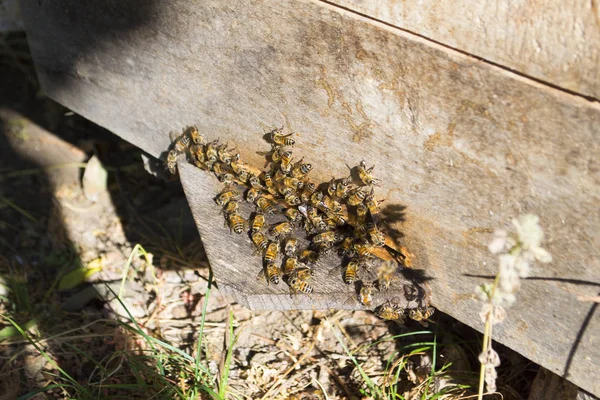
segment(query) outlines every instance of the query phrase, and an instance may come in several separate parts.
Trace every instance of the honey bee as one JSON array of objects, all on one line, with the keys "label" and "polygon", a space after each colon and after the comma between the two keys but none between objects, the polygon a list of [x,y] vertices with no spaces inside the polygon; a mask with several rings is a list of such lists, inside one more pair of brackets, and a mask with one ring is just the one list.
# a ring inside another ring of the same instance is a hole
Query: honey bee
[{"label": "honey bee", "polygon": [[268,244],[268,242],[264,235],[260,232],[257,232],[252,234],[252,240],[259,252],[263,253],[266,249]]},{"label": "honey bee", "polygon": [[362,203],[366,196],[366,192],[360,189],[360,188],[353,191],[348,198],[348,204],[352,206],[356,206]]},{"label": "honey bee", "polygon": [[234,214],[238,213],[239,205],[239,203],[235,201],[229,201],[224,208],[223,211],[226,215]]},{"label": "honey bee", "polygon": [[250,175],[248,181],[252,187],[253,188],[261,190],[265,189],[264,188],[261,183],[259,178],[258,177],[254,175]]},{"label": "honey bee", "polygon": [[384,303],[376,310],[376,314],[381,318],[385,320],[403,320],[404,310],[399,305],[389,300]]},{"label": "honey bee", "polygon": [[278,237],[286,235],[290,233],[292,229],[292,225],[288,222],[281,222],[273,227],[270,231],[270,233],[276,237]]},{"label": "honey bee", "polygon": [[372,246],[367,243],[361,242],[353,244],[354,249],[359,256],[359,257],[364,258],[368,257],[372,255],[373,250]]},{"label": "honey bee", "polygon": [[318,205],[322,203],[324,195],[320,192],[314,192],[310,198],[310,203],[313,207],[317,207],[318,209]]},{"label": "honey bee", "polygon": [[266,268],[267,276],[268,278],[268,282],[275,284],[279,284],[281,276],[280,275],[280,269],[278,265],[273,262],[268,262]]},{"label": "honey bee", "polygon": [[283,184],[287,187],[294,189],[301,189],[303,186],[303,182],[296,178],[290,177],[285,177],[283,180]]},{"label": "honey bee", "polygon": [[403,286],[405,299],[410,302],[416,300],[419,294],[419,288],[411,284],[404,284]]},{"label": "honey bee", "polygon": [[390,285],[392,281],[396,279],[395,275],[398,265],[393,261],[389,260],[381,263],[378,269],[377,274],[378,281],[377,282],[379,288],[386,290],[388,290]]},{"label": "honey bee", "polygon": [[291,173],[293,178],[301,179],[302,178],[308,174],[312,169],[312,165],[308,163],[299,163],[299,165],[292,169]]},{"label": "honey bee", "polygon": [[224,173],[226,174],[223,174],[218,177],[219,181],[226,185],[227,186],[229,186],[235,183],[236,182],[236,178],[233,174],[229,173]]},{"label": "honey bee", "polygon": [[173,147],[176,152],[181,153],[185,152],[188,148],[190,144],[190,136],[185,133],[184,133],[178,137],[175,142],[174,147]]},{"label": "honey bee", "polygon": [[293,133],[292,133],[285,135],[280,134],[283,130],[283,126],[282,128],[278,128],[271,131],[271,139],[276,145],[283,146],[292,146],[296,143],[295,142],[292,138],[289,137],[293,135]]},{"label": "honey bee", "polygon": [[300,268],[296,268],[293,272],[297,277],[303,280],[306,280],[314,277],[315,273],[313,269],[306,267],[302,267]]},{"label": "honey bee", "polygon": [[278,191],[283,197],[290,195],[294,193],[294,189],[291,188],[286,186],[281,186],[278,190]]},{"label": "honey bee", "polygon": [[313,289],[311,285],[303,279],[298,276],[297,272],[293,272],[288,279],[288,284],[292,292],[295,293],[299,292],[301,293],[308,294],[312,293]]},{"label": "honey bee", "polygon": [[283,152],[281,157],[280,168],[282,172],[286,174],[290,173],[291,169],[292,152],[288,151],[284,151],[286,152]]},{"label": "honey bee", "polygon": [[275,145],[272,147],[271,158],[272,162],[278,162],[281,160],[283,152],[285,151],[283,146]]},{"label": "honey bee", "polygon": [[297,222],[301,220],[302,218],[302,214],[295,208],[287,208],[284,213],[284,214],[288,219],[291,222]]},{"label": "honey bee", "polygon": [[369,192],[369,194],[365,199],[364,203],[373,217],[378,215],[380,210],[378,201],[374,198],[374,191],[372,187],[370,194]]},{"label": "honey bee", "polygon": [[363,203],[359,203],[356,208],[356,213],[359,223],[364,221],[365,220],[368,209]]},{"label": "honey bee", "polygon": [[238,161],[240,157],[238,153],[233,154],[228,148],[227,150],[227,144],[223,144],[223,145],[217,147],[217,154],[220,161],[228,165],[230,165],[233,160]]},{"label": "honey bee", "polygon": [[350,189],[351,177],[347,177],[339,181],[337,184],[335,192],[335,196],[342,199],[348,197]]},{"label": "honey bee", "polygon": [[354,238],[351,236],[347,236],[349,237],[344,238],[340,246],[339,253],[342,256],[352,257],[357,253],[354,249]]},{"label": "honey bee", "polygon": [[167,157],[165,164],[165,168],[169,171],[170,174],[176,174],[177,170],[177,159],[178,155],[177,151],[173,149],[168,152]]},{"label": "honey bee", "polygon": [[261,231],[263,228],[265,224],[265,218],[264,214],[260,213],[256,213],[252,221],[252,225],[251,227],[252,233],[256,233]]},{"label": "honey bee", "polygon": [[261,193],[260,189],[252,188],[248,190],[246,194],[246,200],[249,202],[255,202],[259,197]]},{"label": "honey bee", "polygon": [[297,239],[293,238],[289,238],[285,243],[284,250],[284,254],[288,257],[292,257],[296,253],[297,247]]},{"label": "honey bee", "polygon": [[315,251],[308,249],[306,249],[301,252],[299,257],[302,262],[309,263],[315,263],[317,262],[319,257],[319,253]]},{"label": "honey bee", "polygon": [[302,203],[301,199],[296,194],[292,193],[287,193],[289,194],[285,195],[284,199],[288,205],[293,206],[294,206],[298,205]]},{"label": "honey bee", "polygon": [[360,179],[364,185],[373,185],[376,180],[371,174],[374,168],[374,166],[373,166],[367,169],[366,164],[364,160],[360,161],[360,165],[355,168],[357,168],[357,172]]},{"label": "honey bee", "polygon": [[280,170],[277,170],[273,178],[274,178],[275,182],[282,182],[283,180],[287,175]]},{"label": "honey bee", "polygon": [[373,288],[373,283],[371,282],[363,282],[362,281],[361,286],[359,293],[359,300],[361,304],[368,307],[371,306],[373,299],[373,294],[372,296]]},{"label": "honey bee", "polygon": [[303,202],[307,202],[315,192],[316,190],[316,185],[312,182],[306,182],[304,186],[304,188],[301,194],[301,199]]},{"label": "honey bee", "polygon": [[427,327],[428,323],[425,321],[432,316],[435,311],[435,308],[428,306],[424,307],[420,307],[414,308],[409,310],[408,314],[409,318],[420,323],[422,326]]},{"label": "honey bee", "polygon": [[277,191],[274,185],[273,179],[270,173],[265,171],[264,175],[264,179],[265,185],[270,194],[274,195],[274,197],[277,193]]},{"label": "honey bee", "polygon": [[231,164],[230,165],[232,169],[235,173],[239,175],[244,172],[247,173],[248,173],[248,167],[242,162],[238,160],[232,160]]},{"label": "honey bee", "polygon": [[218,158],[218,140],[208,143],[205,150],[206,159],[208,162],[212,164],[216,162]]},{"label": "honey bee", "polygon": [[196,126],[191,126],[187,128],[187,130],[191,140],[194,145],[202,145],[206,142],[204,142],[204,137],[198,130]]},{"label": "honey bee", "polygon": [[328,243],[332,243],[336,241],[337,239],[337,235],[335,231],[325,231],[314,236],[312,240],[312,243],[317,244]]},{"label": "honey bee", "polygon": [[334,226],[342,226],[347,224],[347,221],[343,215],[341,214],[330,211],[327,211],[326,214],[328,220],[332,221]]},{"label": "honey bee", "polygon": [[284,267],[284,275],[290,276],[289,275],[295,270],[296,270],[298,263],[298,259],[295,257],[289,257],[285,260]]},{"label": "honey bee", "polygon": [[371,241],[376,247],[380,247],[384,246],[385,242],[385,234],[379,230],[378,229],[375,223],[371,222],[369,222],[365,224],[365,226],[366,230],[369,235]]},{"label": "honey bee", "polygon": [[275,208],[271,201],[270,201],[266,198],[262,196],[259,196],[255,201],[255,203],[261,211],[267,214],[272,215],[274,214],[275,210]]},{"label": "honey bee", "polygon": [[278,253],[278,249],[279,247],[277,242],[270,241],[267,246],[264,256],[264,260],[268,263],[270,262],[274,262],[277,257]]},{"label": "honey bee", "polygon": [[202,170],[207,170],[208,168],[207,164],[205,162],[205,156],[203,146],[201,145],[192,144],[190,147],[190,155],[194,164],[195,165],[199,168],[204,169]]},{"label": "honey bee", "polygon": [[228,215],[229,225],[230,229],[236,233],[236,234],[240,234],[244,231],[248,224],[247,220],[242,217],[238,214],[237,213],[233,213]]},{"label": "honey bee", "polygon": [[347,284],[351,284],[355,282],[357,278],[358,266],[360,265],[354,260],[350,260],[347,264],[344,271],[344,282]]},{"label": "honey bee", "polygon": [[230,190],[223,192],[219,195],[217,197],[215,200],[216,203],[221,206],[224,206],[235,197],[239,195],[238,191],[234,189],[235,190]]},{"label": "honey bee", "polygon": [[327,188],[327,192],[329,195],[330,196],[335,196],[337,188],[337,182],[335,178],[333,176],[332,178],[329,182]]}]

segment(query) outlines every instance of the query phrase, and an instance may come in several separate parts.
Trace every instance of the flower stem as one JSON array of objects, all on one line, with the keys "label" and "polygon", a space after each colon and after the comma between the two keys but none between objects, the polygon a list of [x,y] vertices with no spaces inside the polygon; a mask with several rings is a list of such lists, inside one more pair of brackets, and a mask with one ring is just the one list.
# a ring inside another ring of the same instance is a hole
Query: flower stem
[{"label": "flower stem", "polygon": [[[487,314],[484,329],[484,334],[482,346],[482,353],[485,353],[492,344],[492,329],[493,325],[491,320],[493,312],[493,300],[500,278],[500,273],[499,271],[495,278],[488,297],[488,303],[492,306]],[[478,395],[478,400],[482,400],[483,396],[485,376],[485,364],[481,363],[480,370],[480,375]]]}]

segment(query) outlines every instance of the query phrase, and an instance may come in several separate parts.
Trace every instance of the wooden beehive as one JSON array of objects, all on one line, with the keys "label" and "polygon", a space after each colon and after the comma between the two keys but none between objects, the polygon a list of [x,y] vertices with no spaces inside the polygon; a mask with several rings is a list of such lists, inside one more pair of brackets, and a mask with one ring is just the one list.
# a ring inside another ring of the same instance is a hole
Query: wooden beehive
[{"label": "wooden beehive", "polygon": [[[136,2],[63,0],[48,1],[22,0],[23,13],[41,84],[49,96],[128,140],[157,158],[169,145],[168,132],[194,123],[205,133],[236,145],[246,160],[257,165],[265,160],[255,152],[265,149],[261,137],[267,127],[284,124],[296,132],[303,156],[317,164],[314,174],[323,180],[342,175],[362,158],[377,166],[381,194],[389,203],[406,206],[406,220],[402,226],[404,244],[416,255],[415,266],[429,274],[434,306],[481,330],[473,288],[495,273],[496,262],[486,249],[492,231],[526,211],[540,216],[554,263],[535,269],[533,277],[525,282],[507,321],[496,330],[496,339],[595,394],[600,394],[600,382],[590,379],[599,368],[598,334],[600,327],[595,305],[577,300],[578,295],[597,295],[600,282],[600,188],[598,131],[600,127],[598,64],[600,37],[598,10],[594,3],[547,1],[513,10],[506,1],[475,8],[465,2],[419,6],[387,0],[375,7],[358,1],[260,1],[140,1]],[[200,188],[210,190],[211,184],[184,167],[181,174],[197,219],[208,205]],[[243,259],[224,253],[198,220],[211,264],[225,266],[230,256],[238,268]],[[227,285],[227,275],[216,275],[239,301],[254,295],[253,285]],[[260,296],[261,307],[289,307],[268,294]]]}]

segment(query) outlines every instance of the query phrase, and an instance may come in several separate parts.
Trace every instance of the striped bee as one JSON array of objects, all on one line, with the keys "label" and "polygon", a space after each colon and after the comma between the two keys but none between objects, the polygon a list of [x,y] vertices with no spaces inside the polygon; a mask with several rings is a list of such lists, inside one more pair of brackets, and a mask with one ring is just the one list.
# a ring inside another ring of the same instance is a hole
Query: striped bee
[{"label": "striped bee", "polygon": [[185,152],[188,148],[190,144],[190,136],[186,133],[181,134],[176,140],[173,148],[176,152],[181,153]]},{"label": "striped bee", "polygon": [[299,258],[302,262],[307,263],[315,263],[317,262],[319,257],[319,253],[313,250],[307,249],[306,249],[301,252],[300,253]]},{"label": "striped bee", "polygon": [[362,282],[361,287],[359,293],[359,300],[362,305],[367,306],[367,307],[371,305],[373,300],[373,286],[374,286],[372,282]]},{"label": "striped bee", "polygon": [[347,201],[349,205],[353,206],[357,206],[362,203],[365,198],[367,194],[366,192],[359,188],[352,191]]},{"label": "striped bee", "polygon": [[351,177],[347,177],[339,181],[337,184],[335,192],[335,196],[342,199],[348,197],[350,189]]},{"label": "striped bee", "polygon": [[272,241],[271,240],[267,246],[264,256],[264,259],[267,263],[274,262],[277,257],[278,253],[278,247],[279,249],[278,243]]},{"label": "striped bee", "polygon": [[187,130],[191,140],[194,145],[204,145],[205,141],[204,136],[199,132],[197,127],[195,126],[191,126],[186,129]]},{"label": "striped bee", "polygon": [[256,213],[252,221],[252,225],[251,227],[252,233],[256,233],[261,231],[263,228],[265,224],[265,218],[264,214],[260,213]]},{"label": "striped bee", "polygon": [[290,151],[286,151],[282,153],[280,165],[281,173],[282,171],[285,175],[286,174],[290,173],[291,169],[292,152]]},{"label": "striped bee", "polygon": [[208,144],[206,146],[205,152],[206,160],[211,164],[215,163],[218,159],[218,140],[211,142]]},{"label": "striped bee", "polygon": [[255,245],[257,247],[258,251],[262,253],[266,250],[268,243],[268,242],[264,235],[260,232],[257,232],[252,234],[252,241]]},{"label": "striped bee", "polygon": [[248,221],[238,214],[237,213],[233,213],[228,215],[229,226],[231,230],[237,234],[241,234],[246,228],[248,224]]},{"label": "striped bee", "polygon": [[301,199],[303,202],[307,202],[315,192],[316,190],[316,185],[312,182],[306,182],[304,186],[303,190],[301,194]]},{"label": "striped bee", "polygon": [[292,293],[296,293],[300,292],[301,293],[308,294],[312,293],[313,289],[311,285],[299,276],[298,275],[298,270],[291,273],[288,279],[288,284]]},{"label": "striped bee", "polygon": [[289,238],[285,243],[284,250],[284,254],[288,257],[292,257],[296,253],[297,247],[297,242],[298,242],[296,238]]},{"label": "striped bee", "polygon": [[344,282],[347,284],[351,284],[355,282],[357,278],[358,266],[359,266],[358,262],[354,260],[350,260],[347,264],[345,268],[344,275]]},{"label": "striped bee", "polygon": [[283,180],[283,184],[288,187],[294,189],[301,189],[303,186],[303,182],[296,178],[290,177],[285,177]]},{"label": "striped bee", "polygon": [[298,165],[293,168],[291,172],[292,177],[295,178],[300,179],[307,175],[312,169],[312,165],[308,163],[303,163],[299,162]]},{"label": "striped bee", "polygon": [[260,210],[265,213],[271,215],[273,215],[275,211],[275,208],[272,202],[267,199],[267,198],[260,196],[255,201],[255,203]]},{"label": "striped bee", "polygon": [[290,207],[285,210],[284,214],[289,221],[292,222],[297,222],[301,220],[302,219],[302,215],[296,208]]},{"label": "striped bee", "polygon": [[281,128],[277,128],[270,132],[271,134],[271,139],[276,145],[283,146],[293,146],[296,142],[290,137],[294,134],[292,133],[286,135],[282,135],[281,132],[283,131],[283,127]]},{"label": "striped bee", "polygon": [[390,300],[388,300],[379,307],[377,308],[376,313],[379,317],[385,320],[403,320],[404,311],[400,305]]},{"label": "striped bee", "polygon": [[279,284],[281,276],[280,273],[280,269],[278,265],[273,262],[269,262],[266,267],[267,276],[268,278],[268,282],[275,284]]},{"label": "striped bee", "polygon": [[239,207],[239,203],[236,201],[229,201],[223,209],[224,214],[227,216],[238,213]]},{"label": "striped bee", "polygon": [[289,257],[285,260],[284,267],[284,275],[288,275],[287,276],[291,275],[294,270],[296,270],[298,264],[298,260],[297,258],[292,256],[293,257]]},{"label": "striped bee", "polygon": [[288,234],[292,231],[292,227],[290,223],[288,222],[281,222],[273,227],[270,232],[270,233],[276,237],[278,237],[283,236]]},{"label": "striped bee", "polygon": [[173,175],[177,173],[177,161],[178,155],[177,151],[173,149],[168,152],[166,161],[165,162],[165,170],[166,168],[169,172],[169,173]]},{"label": "striped bee", "polygon": [[303,202],[302,201],[296,194],[292,192],[293,193],[288,193],[284,198],[285,202],[290,206],[294,206],[299,205]]},{"label": "striped bee", "polygon": [[373,188],[371,188],[371,192],[369,194],[365,199],[364,203],[373,217],[378,215],[380,210],[379,204],[377,200],[374,197],[374,192]]},{"label": "striped bee", "polygon": [[219,194],[215,200],[216,203],[221,206],[224,206],[230,201],[234,198],[239,195],[238,191],[234,189],[235,190],[228,190]]},{"label": "striped bee", "polygon": [[378,282],[378,287],[385,290],[389,289],[389,287],[392,281],[396,279],[395,274],[397,270],[398,265],[393,261],[389,260],[381,263],[378,269],[377,274]]},{"label": "striped bee", "polygon": [[261,193],[260,189],[252,188],[248,190],[246,194],[246,200],[249,202],[255,202],[259,197]]},{"label": "striped bee", "polygon": [[423,326],[427,328],[428,324],[426,321],[428,319],[432,316],[435,311],[435,308],[428,306],[425,307],[420,307],[414,308],[409,310],[408,314],[409,318],[418,322]]},{"label": "striped bee", "polygon": [[374,166],[371,167],[367,169],[366,164],[364,160],[363,159],[357,167],[357,173],[360,179],[364,185],[373,185],[376,180],[371,174],[371,173],[374,168]]}]

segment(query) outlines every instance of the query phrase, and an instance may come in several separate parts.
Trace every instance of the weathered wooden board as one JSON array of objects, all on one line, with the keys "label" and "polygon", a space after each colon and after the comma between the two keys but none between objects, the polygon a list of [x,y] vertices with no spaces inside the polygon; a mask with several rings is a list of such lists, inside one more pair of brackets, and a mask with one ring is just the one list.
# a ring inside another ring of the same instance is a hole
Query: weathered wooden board
[{"label": "weathered wooden board", "polygon": [[[310,295],[299,293],[292,295],[284,282],[274,285],[260,279],[260,274],[263,269],[262,257],[256,253],[248,234],[237,235],[224,226],[224,216],[221,207],[216,205],[211,194],[215,194],[224,190],[223,186],[213,175],[203,171],[184,161],[179,164],[183,186],[189,202],[213,271],[218,278],[220,292],[231,297],[241,304],[252,309],[281,310],[304,309],[375,309],[387,300],[391,300],[405,309],[416,308],[429,294],[424,282],[415,282],[399,275],[387,291],[376,292],[373,303],[369,308],[365,307],[359,303],[357,295],[358,285],[346,285],[342,279],[342,268],[335,268],[342,265],[340,258],[335,254],[330,254],[311,266],[316,275],[308,281],[315,290]],[[404,284],[412,286],[416,291],[424,295],[408,302],[404,296]],[[252,209],[241,202],[242,215],[247,216]],[[281,214],[278,220],[267,222],[279,222],[286,220]],[[300,231],[297,236],[301,239],[303,235]],[[281,263],[281,254],[276,261]]]},{"label": "weathered wooden board", "polygon": [[[406,205],[406,222],[400,226],[405,235],[404,243],[416,256],[416,266],[431,275],[434,306],[481,330],[473,288],[496,271],[496,261],[486,250],[493,229],[504,225],[521,212],[537,213],[547,233],[547,247],[555,258],[552,264],[534,269],[534,278],[525,282],[507,321],[496,330],[496,339],[590,391],[600,394],[600,381],[587,378],[596,374],[600,363],[599,337],[600,321],[592,304],[576,300],[578,295],[596,295],[600,290],[600,202],[599,145],[600,111],[598,104],[539,84],[392,28],[317,1],[183,1],[97,2],[77,0],[42,2],[23,0],[24,16],[43,88],[51,97],[129,140],[156,157],[169,146],[168,132],[193,123],[208,135],[236,144],[245,160],[261,167],[264,159],[255,152],[265,149],[263,129],[284,123],[298,133],[295,153],[315,164],[314,177],[324,180],[348,173],[347,167],[364,159],[377,165],[375,172],[381,179],[380,193],[389,203]],[[211,264],[224,249],[206,247]]]},{"label": "weathered wooden board", "polygon": [[417,2],[394,0],[366,1],[362,0],[331,0],[331,2],[460,50],[477,56],[519,72],[569,90],[600,99],[600,10],[596,1],[580,0],[573,1],[549,0],[538,1],[518,0],[499,0],[475,2],[467,0],[453,1],[426,0]]}]

